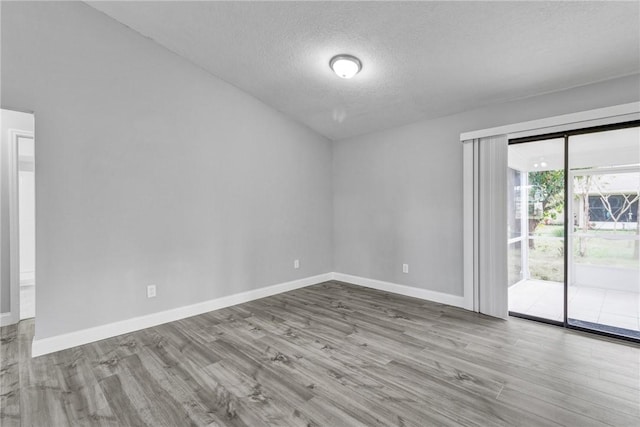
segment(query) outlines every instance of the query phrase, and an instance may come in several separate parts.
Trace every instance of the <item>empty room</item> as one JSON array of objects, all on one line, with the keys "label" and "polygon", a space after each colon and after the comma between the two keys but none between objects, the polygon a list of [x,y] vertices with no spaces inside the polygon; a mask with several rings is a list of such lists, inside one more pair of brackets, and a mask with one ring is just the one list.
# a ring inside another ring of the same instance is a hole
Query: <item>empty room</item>
[{"label": "empty room", "polygon": [[1,427],[128,426],[381,426],[640,426],[640,2],[636,1],[417,1],[225,1],[1,1],[0,6],[0,423]]}]

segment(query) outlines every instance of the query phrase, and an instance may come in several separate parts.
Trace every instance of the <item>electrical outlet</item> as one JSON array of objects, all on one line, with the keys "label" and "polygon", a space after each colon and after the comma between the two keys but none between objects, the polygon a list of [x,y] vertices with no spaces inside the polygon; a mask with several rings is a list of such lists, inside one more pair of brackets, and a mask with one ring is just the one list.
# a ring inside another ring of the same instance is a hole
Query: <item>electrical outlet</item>
[{"label": "electrical outlet", "polygon": [[294,269],[299,269],[300,267],[300,263],[298,259],[297,259],[295,260],[294,261]]},{"label": "electrical outlet", "polygon": [[147,298],[152,298],[156,297],[156,285],[148,285],[147,288]]},{"label": "electrical outlet", "polygon": [[404,264],[403,263],[402,268],[403,273],[409,273],[409,268],[408,264]]}]

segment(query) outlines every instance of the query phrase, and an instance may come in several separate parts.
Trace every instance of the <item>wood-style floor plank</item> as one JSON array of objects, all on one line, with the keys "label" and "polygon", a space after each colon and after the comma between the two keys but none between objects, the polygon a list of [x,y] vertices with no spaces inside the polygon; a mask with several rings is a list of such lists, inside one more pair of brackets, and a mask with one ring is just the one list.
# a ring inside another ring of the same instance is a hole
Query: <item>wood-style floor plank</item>
[{"label": "wood-style floor plank", "polygon": [[20,366],[19,361],[20,360],[18,340],[18,325],[12,325],[0,329],[0,420],[2,420],[2,426],[20,426],[20,375],[19,370]]},{"label": "wood-style floor plank", "polygon": [[640,346],[519,319],[498,320],[453,307],[337,282],[328,282],[32,359],[29,351],[34,329],[33,320],[0,329],[0,426],[210,426],[332,426],[598,426],[640,426]]}]

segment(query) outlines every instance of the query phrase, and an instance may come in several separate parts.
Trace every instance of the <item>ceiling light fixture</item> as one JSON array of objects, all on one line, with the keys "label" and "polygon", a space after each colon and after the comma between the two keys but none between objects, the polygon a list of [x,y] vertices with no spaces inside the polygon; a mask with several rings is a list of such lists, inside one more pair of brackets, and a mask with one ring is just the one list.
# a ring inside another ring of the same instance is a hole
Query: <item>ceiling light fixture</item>
[{"label": "ceiling light fixture", "polygon": [[340,54],[333,57],[330,62],[330,67],[338,76],[342,78],[349,79],[356,75],[362,68],[362,64],[359,59],[351,55],[344,54]]}]

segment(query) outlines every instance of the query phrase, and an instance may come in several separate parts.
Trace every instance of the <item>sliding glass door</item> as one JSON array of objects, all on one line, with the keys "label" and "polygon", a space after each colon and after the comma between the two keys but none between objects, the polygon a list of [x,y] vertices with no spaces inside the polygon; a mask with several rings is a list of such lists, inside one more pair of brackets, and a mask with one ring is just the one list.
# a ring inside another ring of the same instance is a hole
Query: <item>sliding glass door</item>
[{"label": "sliding glass door", "polygon": [[524,138],[510,141],[508,152],[508,221],[509,311],[511,315],[640,340],[640,128],[638,122],[621,125],[578,130],[566,133]]},{"label": "sliding glass door", "polygon": [[573,136],[569,138],[568,150],[570,185],[570,216],[572,223],[569,235],[568,274],[568,324],[629,337],[640,338],[640,279],[639,226],[640,170],[640,128],[636,127]]},{"label": "sliding glass door", "polygon": [[564,321],[564,242],[565,228],[563,211],[565,203],[564,144],[563,137],[517,144],[510,144],[508,148],[508,198],[509,240],[508,244],[509,262],[509,311],[523,316],[542,319],[559,323]]}]

